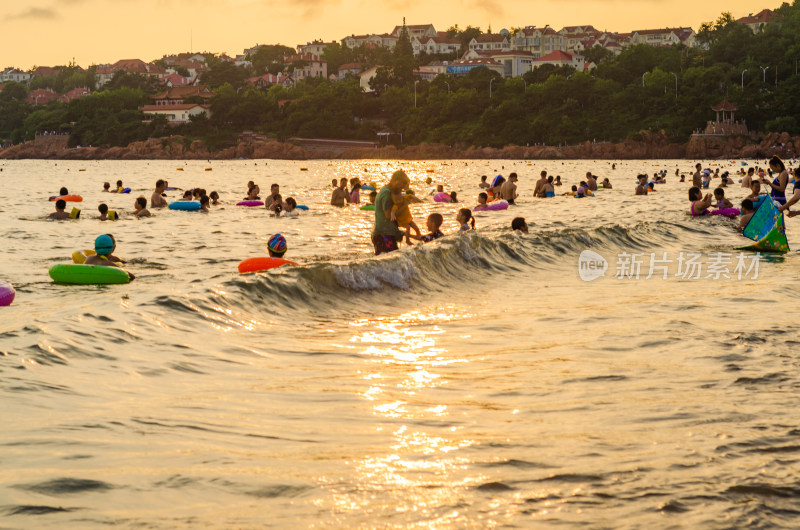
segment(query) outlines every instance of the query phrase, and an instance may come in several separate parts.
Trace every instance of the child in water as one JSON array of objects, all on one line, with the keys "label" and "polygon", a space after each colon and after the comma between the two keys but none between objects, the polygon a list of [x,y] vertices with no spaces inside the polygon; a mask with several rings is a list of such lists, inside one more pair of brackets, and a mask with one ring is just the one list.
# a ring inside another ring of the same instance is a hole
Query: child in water
[{"label": "child in water", "polygon": [[394,190],[391,195],[394,204],[392,208],[391,215],[392,219],[396,221],[399,228],[405,230],[406,245],[411,245],[409,234],[412,228],[417,236],[422,236],[419,228],[413,220],[409,206],[410,202],[403,196],[402,192],[395,193]]},{"label": "child in water", "polygon": [[443,218],[441,214],[437,213],[431,213],[426,220],[426,226],[429,232],[427,235],[421,236],[409,236],[415,239],[425,242],[429,242],[444,236],[440,229],[443,222]]},{"label": "child in water", "polygon": [[282,235],[278,233],[271,236],[267,243],[268,251],[270,257],[283,258],[286,253],[287,249],[287,244],[286,239]]},{"label": "child in water", "polygon": [[110,183],[108,182],[104,182],[103,187],[103,192],[110,192]]},{"label": "child in water", "polygon": [[67,219],[71,216],[65,211],[66,203],[63,199],[60,199],[55,202],[55,212],[51,213],[49,216],[50,219],[59,219],[57,220]]},{"label": "child in water", "polygon": [[[125,262],[112,254],[116,247],[116,243],[114,237],[110,234],[104,234],[97,237],[95,241],[95,255],[91,255],[86,257],[85,265],[90,265],[114,267],[118,267]],[[134,275],[128,272],[131,281],[135,279]]]},{"label": "child in water", "polygon": [[204,195],[200,197],[200,211],[208,212],[210,211],[209,204],[210,200],[208,196]]},{"label": "child in water", "polygon": [[714,191],[714,196],[717,202],[714,206],[718,209],[727,208],[733,208],[733,203],[725,197],[724,189],[718,187]]},{"label": "child in water", "polygon": [[526,222],[523,217],[517,217],[512,220],[511,227],[513,231],[519,231],[523,233],[528,233],[528,227]]},{"label": "child in water", "polygon": [[213,191],[209,194],[209,198],[211,199],[211,204],[215,206],[216,206],[220,204],[218,192],[214,191]]},{"label": "child in water", "polygon": [[707,193],[705,197],[703,197],[700,188],[694,186],[689,189],[688,196],[691,203],[689,213],[693,216],[700,216],[709,215],[708,209],[711,205],[712,201],[712,195]]},{"label": "child in water", "polygon": [[464,231],[475,230],[475,220],[472,214],[471,210],[465,208],[461,208],[458,213],[456,219],[460,226],[459,232]]},{"label": "child in water", "polygon": [[109,210],[107,205],[105,203],[101,203],[98,207],[99,215],[98,219],[102,221],[108,220],[115,221],[118,217],[115,211]]},{"label": "child in water", "polygon": [[292,197],[288,197],[285,201],[285,208],[283,211],[283,217],[296,217],[300,214],[297,210],[296,200]]},{"label": "child in water", "polygon": [[744,199],[741,204],[741,213],[742,213],[738,227],[739,231],[743,231],[752,217],[755,212],[755,207],[751,199]]}]

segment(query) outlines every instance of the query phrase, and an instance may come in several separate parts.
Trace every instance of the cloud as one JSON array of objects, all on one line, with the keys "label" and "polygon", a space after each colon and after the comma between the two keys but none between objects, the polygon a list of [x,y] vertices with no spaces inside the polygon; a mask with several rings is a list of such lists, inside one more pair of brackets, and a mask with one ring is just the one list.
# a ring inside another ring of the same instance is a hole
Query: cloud
[{"label": "cloud", "polygon": [[46,8],[32,7],[24,11],[14,15],[9,15],[7,18],[11,20],[18,19],[49,20],[55,20],[60,18],[60,16],[53,8]]}]

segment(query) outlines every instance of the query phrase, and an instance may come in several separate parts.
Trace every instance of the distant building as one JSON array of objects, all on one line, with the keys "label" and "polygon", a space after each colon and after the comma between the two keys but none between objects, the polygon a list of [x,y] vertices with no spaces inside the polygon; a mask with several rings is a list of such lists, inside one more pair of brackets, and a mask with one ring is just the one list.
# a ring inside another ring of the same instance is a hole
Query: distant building
[{"label": "distant building", "polygon": [[98,66],[95,73],[96,77],[96,88],[100,88],[105,85],[119,72],[143,75],[158,78],[163,77],[167,75],[167,71],[159,66],[146,63],[138,59],[130,59],[128,60],[122,60],[110,65],[102,65]]},{"label": "distant building", "polygon": [[304,80],[310,78],[327,78],[327,61],[315,55],[305,53],[289,56],[284,59],[284,63],[287,68],[294,63],[306,63],[302,66],[295,66],[292,73],[293,77],[297,80]]},{"label": "distant building", "polygon": [[338,44],[334,42],[327,43],[323,41],[319,40],[315,40],[304,45],[297,45],[297,54],[309,54],[316,55],[321,57],[324,53],[327,47],[333,44]]},{"label": "distant building", "polygon": [[431,81],[439,74],[435,69],[430,69],[426,67],[422,67],[418,69],[413,71],[414,74],[422,80]]},{"label": "distant building", "polygon": [[507,51],[511,49],[510,42],[504,35],[498,34],[482,34],[472,39],[469,43],[469,50],[476,50],[489,51],[498,50]]},{"label": "distant building", "polygon": [[458,53],[461,49],[461,42],[456,39],[452,39],[445,36],[438,36],[434,37],[426,37],[420,38],[414,37],[411,42],[414,55],[418,56],[423,52],[429,55],[440,54]]},{"label": "distant building", "polygon": [[740,18],[735,22],[746,25],[756,34],[763,30],[765,26],[769,24],[774,18],[774,12],[769,9],[764,9],[755,15],[750,14],[746,17]]},{"label": "distant building", "polygon": [[344,79],[346,76],[351,75],[357,76],[364,70],[363,66],[359,63],[348,63],[340,66],[337,73],[336,79],[340,81]]},{"label": "distant building", "polygon": [[10,82],[12,81],[20,83],[27,83],[31,77],[31,73],[23,72],[15,68],[7,68],[0,73],[0,82]]},{"label": "distant building", "polygon": [[491,59],[503,66],[503,70],[499,72],[504,78],[519,77],[532,70],[534,57],[532,53],[528,51],[521,51],[511,50],[505,51],[501,50],[485,51],[471,50],[462,55],[462,60],[487,59]]},{"label": "distant building", "polygon": [[193,83],[193,78],[183,76],[177,73],[172,73],[161,78],[161,82],[165,85],[171,87],[178,87],[187,86]]},{"label": "distant building", "polygon": [[570,53],[559,50],[557,50],[532,61],[532,68],[534,69],[547,64],[555,66],[568,66],[574,68],[577,72],[582,72],[587,69],[584,56]]},{"label": "distant building", "polygon": [[689,47],[694,46],[694,31],[690,28],[666,28],[662,29],[642,30],[634,31],[631,36],[630,45],[646,44],[655,47],[670,46],[683,43]]},{"label": "distant building", "polygon": [[503,76],[505,69],[504,65],[491,58],[483,58],[469,59],[464,59],[451,62],[445,66],[445,73],[449,75],[460,76],[466,75],[474,69],[484,67]]},{"label": "distant building", "polygon": [[200,97],[204,102],[208,102],[216,94],[204,85],[193,85],[195,86],[170,87],[164,91],[151,96],[155,105],[168,105],[183,104],[185,99],[192,97]]},{"label": "distant building", "polygon": [[165,116],[170,124],[180,124],[189,122],[192,117],[200,115],[210,116],[211,114],[209,105],[203,104],[168,104],[164,105],[149,105],[145,106],[140,109],[145,115],[145,121],[149,121],[158,116]]},{"label": "distant building", "polygon": [[281,85],[288,88],[294,84],[294,79],[287,75],[264,74],[266,75],[249,78],[245,81],[255,87],[261,89],[266,89],[272,86]]},{"label": "distant building", "polygon": [[519,51],[526,51],[531,53],[534,58],[538,58],[557,50],[566,51],[568,39],[565,35],[558,32],[549,27],[539,28],[532,26],[527,26],[516,33],[511,39],[512,49]]},{"label": "distant building", "polygon": [[41,77],[43,78],[48,77],[55,77],[60,74],[61,70],[60,68],[49,67],[45,66],[38,66],[31,71],[31,77]]},{"label": "distant building", "polygon": [[353,35],[342,39],[342,45],[352,49],[362,46],[370,48],[378,48],[383,47],[393,49],[397,45],[398,37],[388,34],[384,34],[380,35],[376,34],[372,34],[368,35]]},{"label": "distant building", "polygon": [[47,88],[48,89],[36,89],[31,91],[26,99],[26,102],[33,105],[44,105],[51,102],[59,99],[59,95],[51,89]]},{"label": "distant building", "polygon": [[79,99],[91,95],[91,90],[85,87],[75,88],[67,92],[58,98],[61,102],[67,103],[75,99]]},{"label": "distant building", "polygon": [[[406,25],[405,27],[410,39],[418,38],[420,40],[424,40],[424,38],[440,36],[432,24],[424,24],[422,25]],[[399,37],[402,30],[403,26],[396,26],[393,30],[390,35],[395,37]]]},{"label": "distant building", "polygon": [[370,81],[375,78],[377,74],[377,70],[383,66],[374,66],[365,70],[359,74],[360,81],[360,85],[363,90],[368,93],[374,91],[370,86]]}]

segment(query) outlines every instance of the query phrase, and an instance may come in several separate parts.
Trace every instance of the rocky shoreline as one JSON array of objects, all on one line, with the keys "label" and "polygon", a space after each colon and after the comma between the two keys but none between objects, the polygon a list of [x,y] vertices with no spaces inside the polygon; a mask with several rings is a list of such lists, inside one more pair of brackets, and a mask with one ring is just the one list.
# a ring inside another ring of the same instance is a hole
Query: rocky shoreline
[{"label": "rocky shoreline", "polygon": [[633,159],[745,159],[766,158],[774,154],[789,159],[800,153],[800,137],[794,137],[786,133],[772,133],[754,137],[734,136],[726,137],[694,136],[686,143],[670,143],[663,131],[659,133],[641,132],[637,137],[620,143],[592,142],[567,146],[520,146],[512,145],[500,148],[486,148],[470,147],[465,149],[437,144],[423,144],[399,149],[395,147],[334,149],[310,147],[270,139],[242,142],[235,146],[211,152],[203,141],[198,140],[190,141],[180,135],[131,143],[125,147],[92,147],[68,148],[65,136],[39,137],[35,140],[0,150],[0,159],[121,160],[212,160],[257,159],[307,160],[318,159],[392,159],[415,160],[438,159],[521,159],[527,160],[576,159],[601,159],[610,160]]}]

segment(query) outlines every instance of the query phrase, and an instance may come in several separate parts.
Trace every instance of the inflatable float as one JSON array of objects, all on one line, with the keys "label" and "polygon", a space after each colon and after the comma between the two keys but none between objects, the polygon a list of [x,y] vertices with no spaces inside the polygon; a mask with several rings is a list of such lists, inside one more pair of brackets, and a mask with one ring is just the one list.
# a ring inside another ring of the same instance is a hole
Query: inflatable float
[{"label": "inflatable float", "polygon": [[118,189],[118,193],[122,194],[126,194],[131,193],[131,188],[127,187],[119,190]]},{"label": "inflatable float", "polygon": [[169,203],[168,207],[170,210],[191,211],[196,211],[200,210],[200,203],[196,201],[177,201]]},{"label": "inflatable float", "polygon": [[376,191],[374,187],[370,185],[364,184],[362,184],[361,189],[361,190],[370,191]]},{"label": "inflatable float", "polygon": [[72,255],[73,263],[78,264],[84,264],[87,258],[88,257],[97,253],[93,250],[88,249],[81,251],[75,251]]},{"label": "inflatable float", "polygon": [[375,208],[374,204],[365,204],[367,205],[362,205],[360,208],[360,210],[369,211],[374,211],[375,209]]},{"label": "inflatable float", "polygon": [[8,282],[0,281],[0,306],[9,306],[13,301],[15,297],[15,290],[12,285]]},{"label": "inflatable float", "polygon": [[476,212],[482,211],[503,210],[507,209],[509,205],[507,201],[503,200],[499,200],[488,203],[484,205],[477,206],[472,210]]},{"label": "inflatable float", "polygon": [[243,260],[238,266],[239,272],[243,274],[267,270],[283,266],[284,265],[297,265],[296,263],[282,258],[272,257],[254,257]]},{"label": "inflatable float", "polygon": [[449,194],[445,192],[440,192],[434,195],[434,201],[437,202],[451,203],[451,198]]},{"label": "inflatable float", "polygon": [[709,213],[712,215],[720,215],[731,218],[734,218],[739,216],[741,212],[738,208],[724,208],[720,209],[714,210]]},{"label": "inflatable float", "polygon": [[264,202],[263,201],[255,200],[245,200],[237,203],[236,205],[239,206],[249,207],[264,206]]},{"label": "inflatable float", "polygon": [[102,266],[79,264],[59,264],[52,266],[49,270],[49,274],[55,283],[79,285],[110,284],[126,284],[130,282],[130,277],[126,271],[117,267]]},{"label": "inflatable float", "polygon": [[66,202],[83,202],[83,197],[79,195],[65,195],[63,196],[54,196],[49,199],[52,202],[59,200],[63,200]]},{"label": "inflatable float", "polygon": [[297,209],[305,211],[309,210],[309,207],[305,205],[297,205],[296,208]]}]

